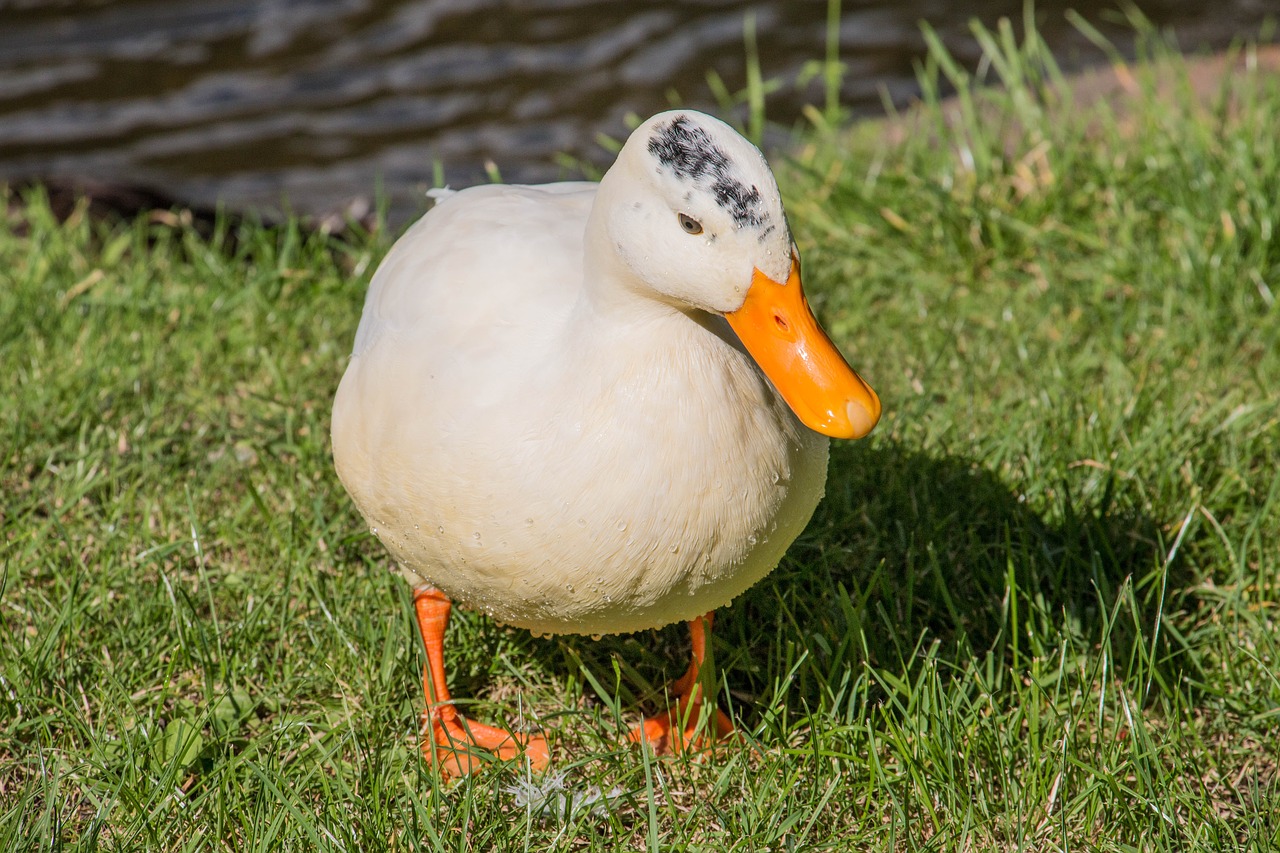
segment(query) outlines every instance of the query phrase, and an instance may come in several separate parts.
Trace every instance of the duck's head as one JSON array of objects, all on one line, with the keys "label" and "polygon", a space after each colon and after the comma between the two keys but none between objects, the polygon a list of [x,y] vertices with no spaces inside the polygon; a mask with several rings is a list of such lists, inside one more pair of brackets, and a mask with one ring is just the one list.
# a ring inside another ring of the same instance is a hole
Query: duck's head
[{"label": "duck's head", "polygon": [[881,412],[879,398],[848,364],[818,324],[805,299],[801,284],[799,255],[790,233],[775,178],[759,150],[725,123],[699,112],[680,110],[655,115],[633,132],[601,184],[593,225],[604,228],[608,246],[632,283],[667,303],[723,315],[748,351],[800,420],[811,429],[832,437],[861,438],[875,426]]}]

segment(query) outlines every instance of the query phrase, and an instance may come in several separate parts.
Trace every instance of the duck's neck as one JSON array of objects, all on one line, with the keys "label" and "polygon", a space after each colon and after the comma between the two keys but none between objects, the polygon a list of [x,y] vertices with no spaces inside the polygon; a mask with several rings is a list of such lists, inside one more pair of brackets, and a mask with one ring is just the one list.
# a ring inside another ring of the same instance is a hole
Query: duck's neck
[{"label": "duck's neck", "polygon": [[624,236],[610,233],[608,213],[613,205],[629,203],[615,192],[612,170],[602,179],[586,224],[584,246],[584,283],[575,313],[592,320],[613,319],[633,323],[679,318],[688,315],[692,309],[664,298],[638,276],[627,262]]},{"label": "duck's neck", "polygon": [[[609,234],[608,215],[611,205],[629,203],[613,195],[608,174],[599,189],[585,228],[583,286],[569,317],[567,332],[560,339],[568,366],[565,373],[590,406],[596,405],[603,389],[632,388],[641,396],[661,387],[661,380],[685,382],[686,389],[698,387],[692,396],[700,400],[708,395],[698,382],[718,383],[723,374],[706,366],[745,358],[724,318],[664,298],[634,273],[618,245],[620,235]],[[580,368],[583,364],[593,365],[586,377]]]}]

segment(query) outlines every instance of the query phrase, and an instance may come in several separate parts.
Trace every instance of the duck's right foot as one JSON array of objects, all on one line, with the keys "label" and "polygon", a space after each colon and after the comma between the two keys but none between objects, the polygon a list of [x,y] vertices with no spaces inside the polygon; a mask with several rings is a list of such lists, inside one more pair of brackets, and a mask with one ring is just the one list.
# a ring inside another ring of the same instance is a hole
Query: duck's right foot
[{"label": "duck's right foot", "polygon": [[504,760],[524,759],[533,770],[543,770],[549,762],[549,749],[545,736],[513,733],[505,729],[489,726],[464,717],[450,703],[431,708],[423,714],[423,754],[438,765],[443,776],[454,778],[475,772],[495,759]]}]

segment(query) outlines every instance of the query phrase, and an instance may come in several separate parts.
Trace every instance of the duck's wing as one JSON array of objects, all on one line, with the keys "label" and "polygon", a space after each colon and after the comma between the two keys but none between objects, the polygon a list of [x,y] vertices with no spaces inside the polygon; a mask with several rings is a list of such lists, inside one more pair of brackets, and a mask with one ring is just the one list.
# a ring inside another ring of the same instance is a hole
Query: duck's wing
[{"label": "duck's wing", "polygon": [[420,347],[474,350],[513,334],[527,334],[529,347],[540,330],[559,327],[582,286],[585,222],[598,185],[586,182],[568,182],[538,186],[499,185],[479,186],[448,194],[401,237],[383,262],[370,285],[352,356],[359,357],[384,338],[409,336]]},{"label": "duck's wing", "polygon": [[421,461],[423,441],[481,449],[510,436],[491,421],[540,397],[529,390],[530,378],[540,376],[582,287],[584,226],[595,192],[595,184],[563,184],[544,187],[486,186],[463,190],[444,199],[399,239],[375,274],[369,288],[352,355],[334,401],[331,436],[339,475],[367,517],[387,517],[379,507],[413,503],[397,496],[407,469]]}]

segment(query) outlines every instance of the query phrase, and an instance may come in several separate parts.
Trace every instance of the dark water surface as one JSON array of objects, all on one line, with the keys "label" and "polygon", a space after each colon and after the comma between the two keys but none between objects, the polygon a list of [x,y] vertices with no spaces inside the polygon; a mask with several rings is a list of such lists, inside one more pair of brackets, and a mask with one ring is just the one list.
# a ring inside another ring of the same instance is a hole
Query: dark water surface
[{"label": "dark water surface", "polygon": [[[827,2],[593,2],[586,0],[38,0],[0,0],[0,179],[37,175],[75,175],[156,186],[192,202],[278,209],[282,196],[297,210],[316,213],[374,193],[379,178],[402,216],[419,208],[437,161],[454,187],[485,180],[484,162],[492,159],[507,180],[530,182],[580,176],[555,158],[562,152],[603,164],[611,158],[596,142],[597,134],[624,136],[628,112],[644,116],[668,107],[673,90],[690,106],[716,109],[705,72],[715,70],[735,91],[745,84],[743,16],[754,14],[763,74],[791,82],[768,101],[770,118],[792,123],[804,102],[821,99],[819,83],[802,90],[793,85],[806,62],[824,56]],[[960,58],[972,64],[978,55],[967,24],[975,16],[992,25],[1001,15],[1021,21],[1022,1],[845,2],[838,27],[841,56],[848,66],[842,98],[858,114],[880,112],[883,92],[900,105],[916,92],[913,62],[924,54],[918,21],[928,20]],[[1138,4],[1155,24],[1174,28],[1183,49],[1221,48],[1236,37],[1256,34],[1263,18],[1280,16],[1280,0],[1232,0],[1216,3],[1157,0]],[[1122,45],[1129,31],[1111,4],[1041,2],[1036,13],[1042,33],[1068,68],[1099,59],[1062,13],[1076,7]]]}]

